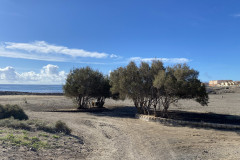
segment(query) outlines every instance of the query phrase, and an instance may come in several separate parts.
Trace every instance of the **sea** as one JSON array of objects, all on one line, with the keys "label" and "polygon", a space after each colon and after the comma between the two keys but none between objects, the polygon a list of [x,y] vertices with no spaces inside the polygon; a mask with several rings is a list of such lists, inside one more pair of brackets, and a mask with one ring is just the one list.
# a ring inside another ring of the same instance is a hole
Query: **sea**
[{"label": "sea", "polygon": [[22,85],[16,84],[0,84],[0,91],[11,91],[24,92],[41,93],[63,93],[62,87],[64,86],[61,85],[29,85],[23,84],[25,85],[21,84]]}]

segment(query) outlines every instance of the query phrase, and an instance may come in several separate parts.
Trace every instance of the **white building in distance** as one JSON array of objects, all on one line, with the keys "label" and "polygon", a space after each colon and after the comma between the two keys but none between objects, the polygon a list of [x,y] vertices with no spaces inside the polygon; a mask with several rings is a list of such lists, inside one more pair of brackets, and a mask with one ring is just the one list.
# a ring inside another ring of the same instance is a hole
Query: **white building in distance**
[{"label": "white building in distance", "polygon": [[239,86],[240,84],[240,82],[239,81],[235,81],[235,82],[232,80],[211,80],[213,81],[209,81],[209,86],[215,87],[216,86],[220,86],[218,87],[225,86]]}]

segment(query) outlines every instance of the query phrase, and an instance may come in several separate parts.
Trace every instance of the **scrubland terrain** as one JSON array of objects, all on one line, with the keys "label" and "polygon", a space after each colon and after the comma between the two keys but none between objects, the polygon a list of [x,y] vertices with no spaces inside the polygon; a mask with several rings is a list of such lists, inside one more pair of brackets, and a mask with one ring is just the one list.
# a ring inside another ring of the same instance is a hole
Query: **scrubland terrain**
[{"label": "scrubland terrain", "polygon": [[[55,151],[45,151],[41,150],[36,152],[22,148],[4,148],[1,144],[0,151],[0,156],[4,159],[31,159],[94,159],[134,159],[138,160],[145,159],[233,159],[240,159],[240,131],[233,131],[199,128],[167,126],[151,122],[142,121],[134,118],[136,111],[131,100],[121,101],[107,100],[105,106],[109,111],[91,113],[85,112],[63,113],[65,112],[44,112],[50,110],[59,109],[74,108],[72,100],[62,96],[25,96],[0,96],[0,104],[18,104],[24,109],[31,119],[36,119],[54,123],[59,120],[65,121],[72,130],[72,136],[77,137],[81,139],[81,144],[76,144],[75,140],[69,141],[66,139],[66,143],[76,149],[70,150],[66,148],[54,156],[48,155]],[[233,93],[211,94],[209,106],[201,106],[193,101],[181,100],[177,106],[170,106],[172,110],[190,111],[207,113],[208,112],[240,116],[240,92]]]}]

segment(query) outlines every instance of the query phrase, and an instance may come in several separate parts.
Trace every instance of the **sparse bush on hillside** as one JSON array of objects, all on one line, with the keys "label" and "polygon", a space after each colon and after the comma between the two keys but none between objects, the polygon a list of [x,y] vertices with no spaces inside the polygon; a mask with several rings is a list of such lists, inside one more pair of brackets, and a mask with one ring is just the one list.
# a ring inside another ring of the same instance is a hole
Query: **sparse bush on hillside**
[{"label": "sparse bush on hillside", "polygon": [[55,127],[57,132],[61,132],[66,134],[70,134],[71,133],[71,129],[66,125],[67,124],[63,122],[59,120],[59,121],[56,122]]},{"label": "sparse bush on hillside", "polygon": [[17,129],[31,130],[31,127],[29,123],[28,122],[30,121],[20,121],[15,119],[11,117],[12,118],[8,118],[0,120],[0,127],[5,127]]},{"label": "sparse bush on hillside", "polygon": [[71,133],[71,129],[63,122],[59,120],[54,125],[52,124],[47,123],[42,121],[30,120],[32,121],[28,120],[20,121],[11,117],[12,118],[8,118],[0,120],[0,127],[6,127],[16,129],[22,129],[30,131],[31,130],[39,130],[44,131],[50,133],[60,133],[69,134]]},{"label": "sparse bush on hillside", "polygon": [[75,98],[78,104],[79,109],[83,108],[87,108],[91,105],[91,101],[97,100],[96,101],[97,108],[98,107],[103,107],[105,100],[105,98],[110,96],[110,87],[108,78],[103,76],[103,74],[97,71],[95,71],[89,67],[85,67],[87,68],[78,68],[71,71],[68,75],[66,80],[66,84],[63,86],[64,94],[69,97]]},{"label": "sparse bush on hillside", "polygon": [[122,99],[129,98],[133,100],[135,106],[138,110],[139,113],[148,114],[150,113],[150,108],[152,107],[156,116],[156,109],[162,112],[163,116],[166,116],[169,107],[171,103],[175,103],[180,99],[194,99],[202,105],[208,105],[208,95],[205,87],[198,79],[198,72],[193,69],[191,69],[185,64],[178,64],[172,67],[164,68],[162,61],[153,61],[150,67],[149,63],[142,62],[139,68],[134,62],[130,62],[126,67],[121,67],[111,72],[110,77],[110,85],[112,86],[111,90],[112,94],[117,95]]},{"label": "sparse bush on hillside", "polygon": [[49,133],[55,133],[56,131],[55,127],[44,122],[36,122],[35,125],[37,130],[41,130]]},{"label": "sparse bush on hillside", "polygon": [[28,117],[25,112],[24,112],[22,108],[21,108],[17,105],[12,105],[8,104],[4,106],[2,105],[0,105],[0,119],[13,117],[13,118],[21,120],[27,120],[28,118]]}]

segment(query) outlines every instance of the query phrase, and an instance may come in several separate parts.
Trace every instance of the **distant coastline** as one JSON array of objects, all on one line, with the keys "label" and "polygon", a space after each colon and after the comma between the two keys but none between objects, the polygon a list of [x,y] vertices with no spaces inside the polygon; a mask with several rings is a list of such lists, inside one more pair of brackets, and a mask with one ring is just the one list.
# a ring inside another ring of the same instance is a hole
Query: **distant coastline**
[{"label": "distant coastline", "polygon": [[0,95],[63,95],[62,85],[28,85],[10,84],[0,84]]},{"label": "distant coastline", "polygon": [[64,94],[62,93],[42,93],[30,92],[26,92],[12,91],[0,91],[0,96],[3,95],[57,95],[60,96]]}]

